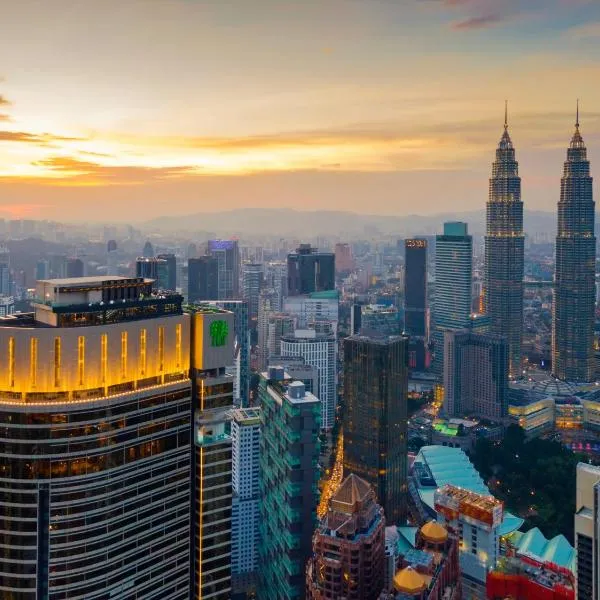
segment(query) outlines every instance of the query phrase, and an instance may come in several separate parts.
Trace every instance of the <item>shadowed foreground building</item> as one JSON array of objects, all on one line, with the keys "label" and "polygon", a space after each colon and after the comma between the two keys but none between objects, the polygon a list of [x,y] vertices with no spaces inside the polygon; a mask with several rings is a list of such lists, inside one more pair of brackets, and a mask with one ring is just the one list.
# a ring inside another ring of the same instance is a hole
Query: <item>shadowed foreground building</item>
[{"label": "shadowed foreground building", "polygon": [[314,600],[376,600],[383,587],[384,577],[385,523],[383,510],[376,502],[374,491],[368,483],[351,473],[342,483],[329,502],[329,510],[313,536],[313,556],[307,565],[307,600]]},{"label": "shadowed foreground building", "polygon": [[344,424],[344,473],[355,473],[374,487],[378,501],[383,506],[388,523],[400,523],[406,515],[407,468],[407,397],[408,375],[408,338],[399,336],[375,337],[357,335],[344,339],[344,385],[346,408]]},{"label": "shadowed foreground building", "polygon": [[114,276],[38,281],[34,312],[0,319],[0,445],[0,522],[2,549],[0,553],[0,598],[12,600],[118,598],[189,600],[190,594],[190,443],[191,395],[189,373],[190,317],[182,313],[182,297],[176,294],[153,296],[151,280]]}]

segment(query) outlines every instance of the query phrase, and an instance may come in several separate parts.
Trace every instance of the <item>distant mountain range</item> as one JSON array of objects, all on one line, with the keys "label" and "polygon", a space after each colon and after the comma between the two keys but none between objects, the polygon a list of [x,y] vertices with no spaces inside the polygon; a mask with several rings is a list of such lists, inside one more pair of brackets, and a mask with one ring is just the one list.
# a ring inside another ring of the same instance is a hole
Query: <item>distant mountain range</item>
[{"label": "distant mountain range", "polygon": [[[403,216],[365,215],[342,211],[300,211],[284,208],[278,209],[248,208],[216,213],[200,213],[184,216],[166,216],[146,222],[146,228],[155,231],[174,232],[189,232],[197,236],[201,234],[231,236],[269,236],[298,237],[337,236],[343,239],[368,239],[373,237],[395,235],[400,237],[441,233],[444,221],[467,221],[471,234],[482,235],[485,231],[485,210],[456,213],[442,213],[430,216],[410,215]],[[553,236],[556,230],[556,213],[539,211],[525,211],[524,228],[527,234],[549,233]]]}]

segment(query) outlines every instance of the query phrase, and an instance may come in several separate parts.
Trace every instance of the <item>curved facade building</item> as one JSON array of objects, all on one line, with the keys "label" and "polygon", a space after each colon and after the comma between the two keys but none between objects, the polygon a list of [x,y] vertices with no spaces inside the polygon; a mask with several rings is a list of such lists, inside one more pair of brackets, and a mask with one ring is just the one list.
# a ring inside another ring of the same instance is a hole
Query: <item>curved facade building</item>
[{"label": "curved facade building", "polygon": [[181,296],[154,296],[147,280],[112,277],[38,281],[36,313],[0,318],[0,437],[0,531],[0,597],[7,600],[117,599],[188,599],[190,590],[190,476],[191,396],[189,374],[189,317],[181,312]]},{"label": "curved facade building", "polygon": [[596,239],[594,233],[595,204],[593,200],[592,181],[586,147],[579,131],[579,120],[577,116],[575,131],[568,149],[561,182],[561,194],[558,206],[558,228],[556,242],[556,257],[553,311],[552,346],[553,373],[558,379],[577,382],[593,381],[594,375],[594,355],[593,346],[594,324]]},{"label": "curved facade building", "polygon": [[523,285],[524,263],[523,206],[521,199],[521,179],[518,173],[518,164],[515,158],[515,151],[508,130],[508,124],[505,118],[504,131],[497,150],[489,185],[489,197],[486,209],[485,264],[485,277],[484,294],[485,312],[489,315],[492,331],[505,337],[509,345],[510,374],[514,377],[518,376],[521,371],[521,352],[523,328]]}]

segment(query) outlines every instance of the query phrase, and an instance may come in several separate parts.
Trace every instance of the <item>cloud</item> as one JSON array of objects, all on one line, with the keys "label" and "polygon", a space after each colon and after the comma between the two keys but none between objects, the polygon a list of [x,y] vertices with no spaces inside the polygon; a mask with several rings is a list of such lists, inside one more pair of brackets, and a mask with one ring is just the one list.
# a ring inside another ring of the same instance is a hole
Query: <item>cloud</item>
[{"label": "cloud", "polygon": [[596,21],[577,26],[572,27],[567,30],[566,33],[569,37],[576,39],[586,39],[600,37],[600,21]]},{"label": "cloud", "polygon": [[504,18],[499,15],[491,14],[478,17],[471,17],[467,19],[453,23],[451,27],[455,30],[470,30],[481,29],[495,26],[504,21]]},{"label": "cloud", "polygon": [[[75,137],[61,136],[45,133],[38,134],[18,131],[0,131],[0,142],[8,142],[27,143],[43,145],[49,145],[54,142],[77,141],[85,141],[85,138]],[[0,120],[9,120],[7,115],[0,115]],[[1,118],[5,116],[5,119]]]},{"label": "cloud", "polygon": [[6,97],[1,94],[0,95],[0,106],[9,106],[12,104]]}]

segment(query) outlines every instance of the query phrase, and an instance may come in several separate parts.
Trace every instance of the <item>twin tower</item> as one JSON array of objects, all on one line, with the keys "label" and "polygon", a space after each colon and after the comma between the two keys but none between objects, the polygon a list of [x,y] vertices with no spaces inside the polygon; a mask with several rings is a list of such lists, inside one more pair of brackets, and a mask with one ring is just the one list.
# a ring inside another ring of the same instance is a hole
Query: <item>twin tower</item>
[{"label": "twin tower", "polygon": [[[575,130],[568,149],[562,177],[558,216],[554,286],[552,336],[552,372],[558,379],[579,382],[588,382],[594,380],[594,354],[593,343],[595,316],[595,274],[596,240],[594,233],[595,209],[587,151],[579,130],[579,110],[577,110]],[[489,185],[489,197],[486,214],[484,306],[494,332],[505,336],[509,344],[510,372],[513,377],[520,376],[522,365],[524,245],[523,220],[523,203],[521,199],[521,183],[513,144],[508,131],[507,115],[505,110],[504,131],[497,150]]]}]

